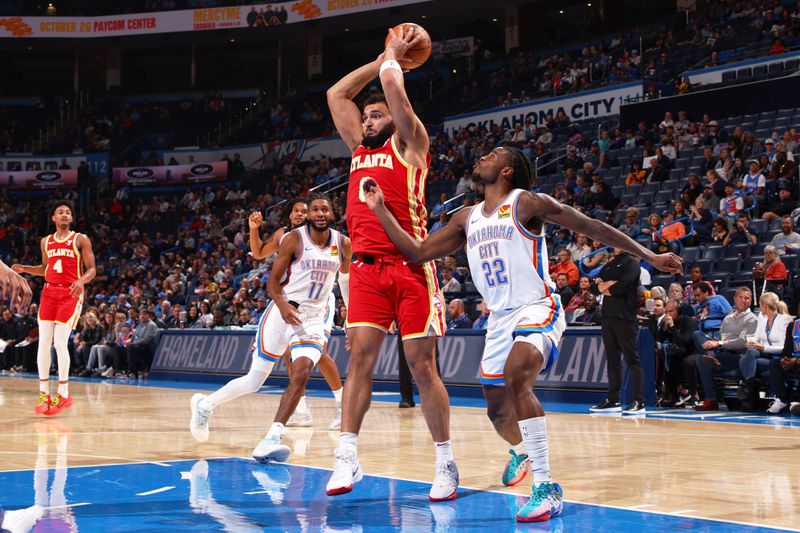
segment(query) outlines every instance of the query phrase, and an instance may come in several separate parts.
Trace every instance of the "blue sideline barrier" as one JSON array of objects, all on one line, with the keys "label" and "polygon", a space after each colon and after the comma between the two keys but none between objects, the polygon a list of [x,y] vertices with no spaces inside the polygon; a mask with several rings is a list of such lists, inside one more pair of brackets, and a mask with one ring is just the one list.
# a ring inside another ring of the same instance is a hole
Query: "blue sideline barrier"
[{"label": "blue sideline barrier", "polygon": [[[210,375],[236,376],[245,374],[249,370],[255,331],[164,330],[161,334],[152,367],[152,376],[178,379],[182,376],[199,378]],[[597,393],[605,391],[607,386],[606,359],[599,327],[569,327],[560,342],[558,361],[538,380],[537,389],[571,392],[587,391]],[[451,331],[439,341],[440,363],[443,380],[447,386],[464,387],[479,386],[479,365],[484,343],[484,332]],[[398,382],[397,335],[389,335],[381,348],[374,375],[377,382]],[[644,369],[646,399],[649,405],[655,401],[655,358],[653,337],[647,329],[640,328],[639,349]],[[328,345],[328,352],[336,363],[342,376],[346,375],[349,355],[344,346],[344,334],[335,330]],[[287,377],[285,362],[281,361],[273,371],[273,377]],[[623,392],[623,401],[630,401],[630,393],[625,385]],[[322,377],[316,368],[311,377]],[[627,370],[623,382],[628,383]]]}]

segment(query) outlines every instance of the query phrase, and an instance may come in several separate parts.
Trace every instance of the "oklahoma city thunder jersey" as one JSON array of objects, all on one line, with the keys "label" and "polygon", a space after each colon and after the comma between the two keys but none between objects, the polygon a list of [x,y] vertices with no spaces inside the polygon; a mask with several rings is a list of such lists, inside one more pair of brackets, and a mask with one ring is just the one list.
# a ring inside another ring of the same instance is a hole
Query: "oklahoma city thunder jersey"
[{"label": "oklahoma city thunder jersey", "polygon": [[330,295],[336,279],[336,273],[341,265],[341,237],[338,231],[331,229],[328,242],[320,248],[310,237],[308,224],[294,230],[300,238],[300,255],[292,263],[288,271],[288,278],[284,286],[284,291],[288,300],[293,301],[304,307],[322,309],[327,308]]},{"label": "oklahoma city thunder jersey", "polygon": [[45,281],[52,284],[61,285],[70,285],[79,279],[82,274],[82,258],[77,246],[77,238],[79,234],[75,232],[71,232],[64,240],[57,239],[55,234],[48,235],[45,247],[47,265],[46,263]]},{"label": "oklahoma city thunder jersey", "polygon": [[426,168],[417,168],[407,163],[400,155],[394,134],[381,147],[369,149],[361,145],[354,151],[351,162],[346,216],[349,236],[351,240],[353,252],[357,254],[384,255],[401,255],[400,251],[391,241],[376,216],[365,204],[363,185],[371,178],[382,188],[385,199],[385,205],[406,232],[417,240],[424,240],[427,234],[427,212],[425,206],[425,183],[430,162],[430,154],[426,155]]},{"label": "oklahoma city thunder jersey", "polygon": [[484,201],[470,209],[466,222],[467,255],[474,285],[482,296],[489,309],[494,313],[503,313],[519,307],[547,300],[546,305],[556,306],[552,295],[555,291],[548,273],[548,262],[546,245],[544,236],[530,233],[517,218],[517,203],[522,190],[514,189],[490,214],[484,211]]}]

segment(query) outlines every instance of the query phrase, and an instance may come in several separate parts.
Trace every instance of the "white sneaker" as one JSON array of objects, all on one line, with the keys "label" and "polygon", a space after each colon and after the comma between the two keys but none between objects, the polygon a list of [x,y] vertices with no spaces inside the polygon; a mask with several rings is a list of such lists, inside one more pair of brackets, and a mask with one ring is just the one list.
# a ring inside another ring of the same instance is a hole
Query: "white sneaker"
[{"label": "white sneaker", "polygon": [[788,406],[778,398],[776,398],[767,410],[767,413],[773,414],[777,414],[784,410]]},{"label": "white sneaker", "polygon": [[312,415],[310,409],[303,412],[295,411],[288,420],[285,426],[288,427],[311,427],[313,423]]},{"label": "white sneaker", "polygon": [[446,501],[455,499],[457,496],[457,489],[459,482],[459,474],[454,460],[449,461],[437,464],[436,473],[429,495],[430,501]]},{"label": "white sneaker", "polygon": [[331,421],[329,425],[329,430],[341,430],[341,418],[342,410],[341,403],[337,401],[336,406],[336,411],[335,415]]},{"label": "white sneaker", "polygon": [[105,372],[102,373],[102,377],[107,378],[113,378],[114,376],[114,368],[112,367],[108,367]]},{"label": "white sneaker", "polygon": [[208,440],[209,436],[209,430],[208,419],[213,412],[202,408],[198,405],[202,400],[206,398],[206,395],[197,392],[191,399],[190,405],[191,411],[190,425],[189,428],[194,438],[199,442],[204,442]]},{"label": "white sneaker", "polygon": [[335,452],[335,463],[333,472],[326,486],[326,493],[330,496],[348,493],[352,490],[354,484],[362,480],[363,476],[356,454],[353,451],[341,452],[337,449]]},{"label": "white sneaker", "polygon": [[29,532],[34,526],[44,515],[44,508],[40,505],[36,504],[30,507],[22,509],[7,511],[4,512],[2,524],[3,531],[8,531],[12,533],[18,533]]},{"label": "white sneaker", "polygon": [[288,446],[281,444],[281,437],[276,435],[270,438],[264,437],[252,452],[252,456],[260,463],[275,462],[285,462],[291,454],[291,450]]}]

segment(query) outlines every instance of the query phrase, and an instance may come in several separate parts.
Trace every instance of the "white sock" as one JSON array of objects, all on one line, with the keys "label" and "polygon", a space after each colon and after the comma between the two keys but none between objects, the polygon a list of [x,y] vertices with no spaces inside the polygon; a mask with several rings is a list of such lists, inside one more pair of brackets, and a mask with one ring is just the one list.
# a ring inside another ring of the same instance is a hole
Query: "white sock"
[{"label": "white sock", "polygon": [[68,386],[68,382],[59,382],[58,389],[58,393],[61,397],[66,398],[70,397],[69,396]]},{"label": "white sock", "polygon": [[511,446],[511,448],[515,453],[517,455],[528,455],[525,445],[524,441],[520,441],[518,444]]},{"label": "white sock", "polygon": [[339,438],[339,443],[338,450],[341,452],[352,451],[353,453],[357,453],[357,445],[358,435],[354,433],[341,432]]},{"label": "white sock", "polygon": [[40,380],[49,380],[51,361],[51,349],[53,341],[55,325],[53,322],[43,322],[39,321],[39,342],[37,352],[37,365]]},{"label": "white sock", "polygon": [[270,428],[266,436],[267,440],[277,436],[279,441],[284,433],[285,425],[279,422],[274,422]]},{"label": "white sock", "polygon": [[303,413],[308,412],[309,409],[306,401],[306,397],[304,394],[300,399],[296,407],[295,411],[298,413]]},{"label": "white sock", "polygon": [[545,416],[521,420],[518,422],[523,439],[524,446],[531,461],[531,468],[534,478],[534,484],[537,486],[542,483],[551,481],[550,472],[546,422]]},{"label": "white sock", "polygon": [[47,380],[40,380],[39,383],[39,388],[40,392],[44,392],[44,393],[49,395],[50,390],[49,387],[49,379]]},{"label": "white sock", "polygon": [[247,374],[231,381],[216,391],[199,402],[200,408],[208,411],[212,411],[218,406],[243,395],[256,392],[263,384],[270,374],[274,366],[274,363],[255,356],[252,362],[251,367]]},{"label": "white sock", "polygon": [[337,403],[338,404],[342,404],[343,387],[341,387],[337,390],[332,391],[332,392]]},{"label": "white sock", "polygon": [[54,345],[56,350],[58,367],[59,382],[66,382],[69,378],[70,365],[71,361],[68,348],[68,344],[71,328],[64,324],[56,324],[54,332]]},{"label": "white sock", "polygon": [[450,461],[454,460],[453,452],[451,442],[452,441],[448,440],[443,442],[434,442],[435,446],[436,458],[436,464],[444,463]]}]

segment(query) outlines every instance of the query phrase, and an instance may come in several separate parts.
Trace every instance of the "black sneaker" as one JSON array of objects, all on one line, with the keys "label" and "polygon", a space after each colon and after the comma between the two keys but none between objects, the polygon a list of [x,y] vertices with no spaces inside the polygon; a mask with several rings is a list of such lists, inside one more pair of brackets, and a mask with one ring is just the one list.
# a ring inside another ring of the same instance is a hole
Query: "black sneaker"
[{"label": "black sneaker", "polygon": [[622,410],[620,402],[612,402],[607,399],[605,401],[597,405],[590,407],[590,412],[619,412]]},{"label": "black sneaker", "polygon": [[633,415],[646,414],[646,410],[644,404],[639,401],[634,401],[623,410],[623,414]]},{"label": "black sneaker", "polygon": [[412,400],[404,399],[399,403],[398,407],[401,408],[411,408],[415,407],[415,402]]}]

